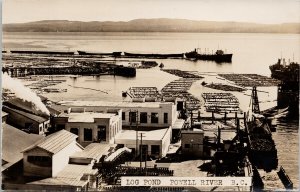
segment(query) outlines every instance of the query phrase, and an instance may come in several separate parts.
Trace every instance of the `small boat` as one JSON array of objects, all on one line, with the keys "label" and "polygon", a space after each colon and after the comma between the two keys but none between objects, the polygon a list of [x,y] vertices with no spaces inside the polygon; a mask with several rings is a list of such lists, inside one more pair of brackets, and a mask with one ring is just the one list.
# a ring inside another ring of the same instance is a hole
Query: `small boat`
[{"label": "small boat", "polygon": [[123,52],[116,52],[108,53],[94,52],[79,51],[77,51],[79,55],[91,55],[98,56],[96,55],[101,56],[112,56],[116,57],[121,56],[121,53]]},{"label": "small boat", "polygon": [[146,54],[132,53],[124,52],[124,54],[126,57],[143,58],[183,58],[184,53],[183,55],[183,53],[179,54]]},{"label": "small boat", "polygon": [[207,60],[209,60],[219,62],[231,62],[232,60],[232,55],[234,54],[225,54],[223,50],[218,50],[214,53],[216,54],[202,54],[197,52],[197,49],[194,49],[196,50],[186,53],[185,52],[185,57],[189,59]]},{"label": "small boat", "polygon": [[159,66],[160,68],[164,68],[164,64],[162,62]]}]

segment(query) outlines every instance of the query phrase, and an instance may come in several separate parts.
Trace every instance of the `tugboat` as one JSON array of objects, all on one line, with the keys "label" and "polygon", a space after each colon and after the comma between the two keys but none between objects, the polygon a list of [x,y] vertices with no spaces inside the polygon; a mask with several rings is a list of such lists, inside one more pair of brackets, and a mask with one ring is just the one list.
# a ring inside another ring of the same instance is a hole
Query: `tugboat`
[{"label": "tugboat", "polygon": [[207,60],[219,62],[231,62],[232,60],[232,55],[234,54],[225,54],[223,50],[218,50],[214,53],[216,54],[204,54],[198,53],[197,49],[194,49],[196,50],[186,53],[185,52],[185,57],[189,59]]},{"label": "tugboat", "polygon": [[299,72],[300,66],[298,63],[294,62],[287,64],[286,63],[285,59],[278,59],[277,63],[269,67],[271,71],[271,77],[277,79],[281,81],[279,85],[278,86],[278,93],[277,104],[278,108],[284,108],[288,107],[289,112],[287,116],[298,118],[299,116]]}]

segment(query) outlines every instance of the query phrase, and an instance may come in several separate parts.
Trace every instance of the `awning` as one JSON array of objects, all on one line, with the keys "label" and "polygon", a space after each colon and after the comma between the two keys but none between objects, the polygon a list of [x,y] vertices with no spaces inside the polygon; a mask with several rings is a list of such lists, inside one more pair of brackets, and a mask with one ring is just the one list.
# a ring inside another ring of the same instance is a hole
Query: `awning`
[{"label": "awning", "polygon": [[126,147],[122,147],[124,148],[121,148],[117,150],[114,152],[104,160],[105,162],[112,161],[113,161],[121,155],[121,154],[126,153],[131,153],[132,151],[132,150]]}]

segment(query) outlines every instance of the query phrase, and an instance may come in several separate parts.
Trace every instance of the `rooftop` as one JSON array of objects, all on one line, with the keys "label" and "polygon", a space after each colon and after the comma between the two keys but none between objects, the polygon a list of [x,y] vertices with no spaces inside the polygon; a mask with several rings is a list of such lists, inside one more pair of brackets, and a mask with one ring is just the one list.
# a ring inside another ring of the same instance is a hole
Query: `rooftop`
[{"label": "rooftop", "polygon": [[78,186],[82,187],[83,186],[89,181],[86,180],[81,180],[81,179],[84,175],[85,174],[91,174],[93,175],[97,173],[99,171],[96,169],[91,169],[93,168],[89,165],[82,165],[68,164],[62,171],[58,173],[56,177],[48,178],[32,182],[31,182],[27,184],[46,185],[61,185]]},{"label": "rooftop", "polygon": [[22,150],[31,145],[44,138],[43,136],[35,134],[29,134],[18,129],[10,125],[6,124],[2,124],[2,131],[3,129],[2,136],[2,159],[6,161],[7,163],[2,166],[3,169],[5,169],[17,162],[23,158]]},{"label": "rooftop", "polygon": [[[86,106],[90,106],[109,107],[117,107],[121,108],[130,107],[139,108],[137,107],[154,108],[159,108],[161,103],[157,102],[116,102],[98,101],[62,101],[58,102],[60,105],[71,106],[78,106],[82,107]],[[169,102],[163,102],[166,103],[171,103]]]},{"label": "rooftop", "polygon": [[79,158],[94,159],[98,161],[107,151],[108,153],[108,151],[112,145],[103,143],[92,143],[85,147],[85,149],[83,151],[77,152],[70,157],[71,158]]},{"label": "rooftop", "polygon": [[24,150],[21,152],[25,152],[37,147],[38,147],[47,151],[53,154],[55,154],[63,149],[71,143],[75,141],[75,140],[78,136],[65,130],[61,130],[48,136],[41,140]]},{"label": "rooftop", "polygon": [[4,110],[9,113],[8,110],[11,111],[13,111],[23,116],[39,123],[44,123],[42,122],[48,121],[48,119],[40,116],[36,115],[26,112],[16,109],[11,108],[6,106],[3,106],[3,110]]},{"label": "rooftop", "polygon": [[83,122],[90,123],[94,122],[95,117],[96,118],[107,119],[109,119],[116,115],[112,113],[103,113],[85,112],[80,112],[78,113],[72,112],[70,113],[64,113],[59,115],[59,117],[68,117],[68,122]]},{"label": "rooftop", "polygon": [[[158,141],[162,140],[165,135],[166,131],[167,133],[168,128],[164,128],[166,129],[159,129],[151,131],[138,131],[139,135],[139,140],[140,138],[140,134],[143,133],[143,141],[149,140],[147,141],[154,140]],[[136,140],[136,131],[134,130],[122,130],[115,138],[116,141],[121,140]]]}]

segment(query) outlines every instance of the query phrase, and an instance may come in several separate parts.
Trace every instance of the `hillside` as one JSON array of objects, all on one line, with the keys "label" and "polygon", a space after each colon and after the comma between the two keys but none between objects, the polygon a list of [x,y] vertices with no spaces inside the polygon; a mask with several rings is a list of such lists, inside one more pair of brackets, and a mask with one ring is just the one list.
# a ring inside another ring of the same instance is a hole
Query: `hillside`
[{"label": "hillside", "polygon": [[267,24],[248,23],[240,22],[227,22],[205,21],[199,21],[180,19],[137,19],[126,22],[118,22],[106,21],[102,22],[98,21],[87,22],[62,20],[50,20],[13,24],[3,24],[3,31],[6,32],[203,32],[226,33],[300,33],[300,23]]}]

